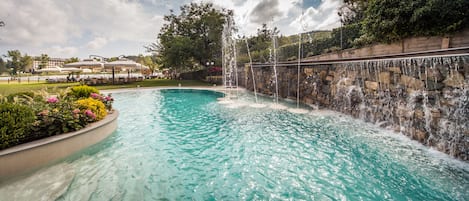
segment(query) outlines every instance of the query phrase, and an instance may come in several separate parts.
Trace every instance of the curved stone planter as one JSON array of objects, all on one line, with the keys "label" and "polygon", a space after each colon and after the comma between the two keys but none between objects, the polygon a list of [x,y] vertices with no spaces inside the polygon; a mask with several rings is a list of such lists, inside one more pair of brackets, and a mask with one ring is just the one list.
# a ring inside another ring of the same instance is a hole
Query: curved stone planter
[{"label": "curved stone planter", "polygon": [[108,114],[105,119],[91,124],[80,130],[60,135],[50,137],[19,145],[0,151],[0,178],[6,178],[28,172],[56,160],[62,159],[76,152],[99,142],[106,138],[116,130],[117,126],[118,111],[114,111],[112,114]]}]

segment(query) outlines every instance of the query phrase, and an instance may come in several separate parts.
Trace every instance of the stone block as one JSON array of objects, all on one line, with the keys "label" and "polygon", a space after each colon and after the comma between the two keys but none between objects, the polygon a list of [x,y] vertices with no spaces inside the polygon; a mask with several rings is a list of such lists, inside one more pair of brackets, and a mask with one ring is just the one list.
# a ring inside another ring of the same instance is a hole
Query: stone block
[{"label": "stone block", "polygon": [[443,77],[439,70],[435,68],[429,68],[431,69],[427,69],[427,80],[436,81],[442,81],[443,79]]},{"label": "stone block", "polygon": [[378,90],[379,86],[378,82],[369,81],[365,81],[365,87],[368,89],[374,90],[374,91]]},{"label": "stone block", "polygon": [[425,131],[417,130],[415,132],[415,137],[418,141],[423,142],[428,138],[428,134]]},{"label": "stone block", "polygon": [[327,74],[327,72],[323,70],[323,71],[320,72],[319,75],[322,81],[323,80],[326,78]]},{"label": "stone block", "polygon": [[313,104],[314,104],[314,100],[310,98],[305,98],[304,101],[305,103],[310,105]]},{"label": "stone block", "polygon": [[339,87],[347,87],[353,85],[353,80],[349,78],[343,78],[337,81],[338,88]]},{"label": "stone block", "polygon": [[380,73],[379,74],[379,82],[383,84],[387,84],[386,85],[391,83],[391,79],[390,79],[391,77],[390,72],[382,72]]},{"label": "stone block", "polygon": [[308,76],[313,74],[314,70],[311,68],[305,68],[304,71],[305,74],[308,75]]},{"label": "stone block", "polygon": [[391,72],[399,74],[401,73],[400,67],[390,67],[387,69]]},{"label": "stone block", "polygon": [[442,90],[440,89],[444,88],[445,85],[439,82],[435,82],[434,80],[429,80],[425,83],[427,83],[426,89],[429,91]]},{"label": "stone block", "polygon": [[413,77],[408,76],[404,75],[403,74],[400,78],[400,84],[401,84],[409,88],[411,88],[417,90],[423,90],[425,86],[424,82],[420,80]]},{"label": "stone block", "polygon": [[443,82],[446,86],[455,87],[462,87],[464,84],[464,76],[460,73],[456,71],[452,71]]},{"label": "stone block", "polygon": [[355,80],[357,76],[358,72],[356,71],[348,71],[347,73],[347,77],[352,80]]},{"label": "stone block", "polygon": [[423,111],[419,109],[416,109],[414,112],[414,117],[418,119],[424,119],[425,117],[425,115]]},{"label": "stone block", "polygon": [[468,63],[464,63],[464,73],[466,77],[469,77],[469,61]]},{"label": "stone block", "polygon": [[327,76],[326,79],[328,81],[333,81],[334,77],[332,76]]}]

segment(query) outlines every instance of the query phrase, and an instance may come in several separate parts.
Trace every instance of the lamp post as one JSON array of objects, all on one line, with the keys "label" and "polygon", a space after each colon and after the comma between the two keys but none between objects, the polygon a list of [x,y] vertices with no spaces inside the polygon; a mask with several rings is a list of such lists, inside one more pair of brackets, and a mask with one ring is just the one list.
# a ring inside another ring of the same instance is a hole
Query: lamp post
[{"label": "lamp post", "polygon": [[206,62],[207,70],[210,74],[211,77],[212,75],[212,73],[209,68],[210,66],[214,66],[214,62],[212,61],[208,61]]}]

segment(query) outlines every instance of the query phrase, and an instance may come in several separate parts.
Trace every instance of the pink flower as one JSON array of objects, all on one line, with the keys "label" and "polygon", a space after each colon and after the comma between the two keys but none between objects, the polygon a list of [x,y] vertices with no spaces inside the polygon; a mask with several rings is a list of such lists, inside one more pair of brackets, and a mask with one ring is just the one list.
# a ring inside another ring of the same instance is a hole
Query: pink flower
[{"label": "pink flower", "polygon": [[107,101],[113,101],[113,98],[110,96],[108,96],[104,99]]},{"label": "pink flower", "polygon": [[59,101],[57,97],[49,97],[46,101],[49,103],[57,103]]},{"label": "pink flower", "polygon": [[96,118],[96,115],[90,110],[85,110],[85,115],[86,115],[91,118],[94,119]]},{"label": "pink flower", "polygon": [[90,96],[92,98],[96,99],[100,99],[101,96],[99,94],[95,93],[91,93]]},{"label": "pink flower", "polygon": [[73,112],[73,114],[77,114],[81,112],[80,111],[79,109],[75,109],[71,112]]}]

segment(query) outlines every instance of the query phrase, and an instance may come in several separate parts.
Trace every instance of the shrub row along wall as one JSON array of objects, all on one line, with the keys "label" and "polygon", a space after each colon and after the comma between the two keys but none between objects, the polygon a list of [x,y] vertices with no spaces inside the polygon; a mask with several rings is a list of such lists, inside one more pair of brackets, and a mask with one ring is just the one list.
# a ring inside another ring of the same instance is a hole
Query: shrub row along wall
[{"label": "shrub row along wall", "polygon": [[[322,65],[306,66],[301,66],[300,83],[300,98],[303,103],[316,105],[320,107],[335,110],[369,122],[377,123],[381,126],[391,128],[408,136],[413,139],[463,160],[469,160],[469,97],[469,56],[407,58],[392,60],[376,60]],[[278,77],[279,97],[285,98],[296,99],[297,85],[297,66],[277,67]],[[273,96],[275,92],[275,83],[273,67],[256,67],[254,71],[257,92]],[[243,73],[238,74],[246,77],[241,83],[249,90],[253,90],[252,75],[249,68],[245,68]]]},{"label": "shrub row along wall", "polygon": [[430,37],[414,37],[405,39],[399,42],[394,43],[390,44],[377,44],[357,49],[348,49],[332,53],[315,56],[303,59],[304,60],[328,60],[333,59],[356,58],[372,56],[377,56],[393,54],[407,53],[423,51],[437,50],[453,48],[469,47],[469,29],[462,31],[457,33],[451,36],[445,37],[436,36]]}]

